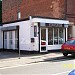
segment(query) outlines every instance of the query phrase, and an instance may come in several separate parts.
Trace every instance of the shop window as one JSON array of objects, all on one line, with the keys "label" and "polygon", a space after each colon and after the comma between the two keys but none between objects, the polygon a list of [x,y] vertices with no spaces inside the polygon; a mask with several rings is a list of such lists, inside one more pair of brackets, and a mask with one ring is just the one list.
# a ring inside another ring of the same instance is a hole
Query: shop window
[{"label": "shop window", "polygon": [[15,30],[15,37],[17,40],[18,36],[18,30]]},{"label": "shop window", "polygon": [[7,49],[7,32],[4,32],[4,48]]},{"label": "shop window", "polygon": [[4,32],[4,39],[7,39],[7,32]]},{"label": "shop window", "polygon": [[12,35],[12,31],[10,31],[9,34],[9,48],[12,49],[13,47],[12,48],[13,40]]},{"label": "shop window", "polygon": [[19,31],[15,30],[15,49],[19,48],[18,47],[18,32]]},{"label": "shop window", "polygon": [[37,26],[34,26],[34,37],[37,37]]},{"label": "shop window", "polygon": [[62,44],[64,41],[63,33],[63,29],[61,29],[63,28],[59,29],[59,44]]},{"label": "shop window", "polygon": [[9,34],[9,39],[12,39],[12,31],[10,31]]},{"label": "shop window", "polygon": [[48,28],[48,45],[53,45],[53,28]]},{"label": "shop window", "polygon": [[46,45],[46,29],[41,29],[41,45]]},{"label": "shop window", "polygon": [[64,37],[63,32],[63,28],[54,28],[50,27],[49,29],[48,27],[48,45],[55,45],[64,43]]},{"label": "shop window", "polygon": [[54,28],[54,44],[58,44],[58,28]]}]

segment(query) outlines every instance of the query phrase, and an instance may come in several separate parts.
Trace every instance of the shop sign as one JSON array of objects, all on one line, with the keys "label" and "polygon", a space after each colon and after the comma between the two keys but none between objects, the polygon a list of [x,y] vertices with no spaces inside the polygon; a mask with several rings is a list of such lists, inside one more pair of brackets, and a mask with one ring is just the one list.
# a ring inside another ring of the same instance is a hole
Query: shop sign
[{"label": "shop sign", "polygon": [[46,23],[45,26],[52,27],[66,27],[64,28],[68,27],[68,25],[62,24],[56,24]]}]

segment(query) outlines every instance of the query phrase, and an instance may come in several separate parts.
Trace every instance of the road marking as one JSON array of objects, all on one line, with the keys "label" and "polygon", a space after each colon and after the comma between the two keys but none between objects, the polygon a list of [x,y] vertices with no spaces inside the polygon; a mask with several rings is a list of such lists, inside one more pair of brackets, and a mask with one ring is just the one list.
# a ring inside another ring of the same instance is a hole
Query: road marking
[{"label": "road marking", "polygon": [[38,63],[34,63],[30,64],[32,63],[26,63],[28,64],[21,65],[9,66],[5,66],[0,68],[0,70],[4,69],[15,68],[20,67],[27,66],[35,64],[39,64]]},{"label": "road marking", "polygon": [[[22,67],[35,64],[39,64],[37,63],[32,63],[34,64],[30,64],[20,65],[12,66],[11,68],[11,66],[0,68],[0,70],[8,69],[13,68]],[[48,74],[51,75],[66,75],[64,74],[69,73],[73,70],[69,70],[69,71],[62,72],[54,74]]]}]

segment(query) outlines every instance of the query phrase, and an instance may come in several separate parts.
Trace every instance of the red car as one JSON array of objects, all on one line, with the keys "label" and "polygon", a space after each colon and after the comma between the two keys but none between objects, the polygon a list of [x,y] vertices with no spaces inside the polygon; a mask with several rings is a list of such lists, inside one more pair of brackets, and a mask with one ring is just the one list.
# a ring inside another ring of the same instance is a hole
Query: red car
[{"label": "red car", "polygon": [[69,54],[75,55],[75,38],[70,38],[69,40],[64,43],[61,47],[61,50],[64,56],[67,56]]}]

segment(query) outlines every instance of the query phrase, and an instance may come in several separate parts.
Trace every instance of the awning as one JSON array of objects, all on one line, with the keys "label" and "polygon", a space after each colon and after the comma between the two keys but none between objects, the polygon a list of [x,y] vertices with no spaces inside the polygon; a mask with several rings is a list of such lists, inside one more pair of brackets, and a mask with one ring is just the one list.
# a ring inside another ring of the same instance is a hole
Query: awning
[{"label": "awning", "polygon": [[32,18],[32,22],[35,23],[40,23],[40,26],[44,26],[55,27],[63,27],[67,28],[69,25],[69,21],[68,20],[64,20],[52,19],[40,18]]}]

